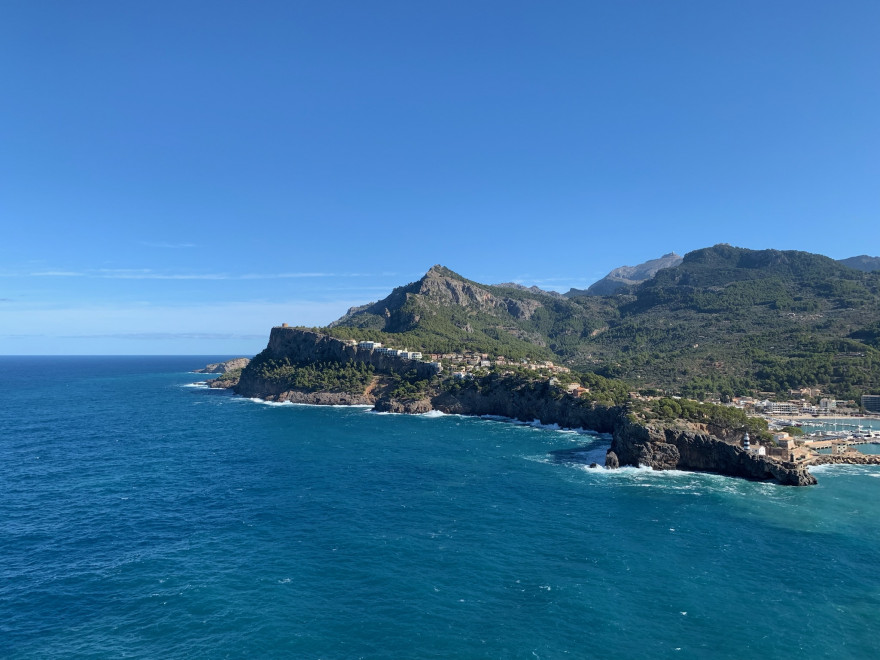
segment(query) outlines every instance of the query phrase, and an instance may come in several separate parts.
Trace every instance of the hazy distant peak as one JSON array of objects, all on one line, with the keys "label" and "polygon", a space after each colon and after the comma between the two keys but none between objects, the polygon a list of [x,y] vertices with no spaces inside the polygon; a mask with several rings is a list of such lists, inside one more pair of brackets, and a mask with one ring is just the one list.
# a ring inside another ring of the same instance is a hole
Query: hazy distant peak
[{"label": "hazy distant peak", "polygon": [[635,266],[622,266],[613,270],[602,279],[593,284],[585,291],[573,289],[566,294],[567,296],[584,295],[612,295],[623,287],[638,284],[652,278],[660,269],[675,267],[682,263],[683,257],[674,252],[670,252],[658,258],[650,260]]},{"label": "hazy distant peak", "polygon": [[839,263],[850,268],[866,272],[872,272],[880,270],[880,257],[864,255],[860,255],[844,259],[838,260]]}]

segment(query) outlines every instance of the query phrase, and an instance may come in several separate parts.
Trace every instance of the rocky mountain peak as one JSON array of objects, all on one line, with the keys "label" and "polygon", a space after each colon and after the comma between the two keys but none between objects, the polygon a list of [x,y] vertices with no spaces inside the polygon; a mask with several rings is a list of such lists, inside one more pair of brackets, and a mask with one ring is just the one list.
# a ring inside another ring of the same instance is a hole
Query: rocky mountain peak
[{"label": "rocky mountain peak", "polygon": [[471,307],[483,310],[491,309],[499,305],[500,301],[486,289],[462,277],[456,273],[440,265],[436,265],[431,267],[423,278],[417,283],[416,294],[423,296],[433,302],[443,305],[456,305],[464,307]]},{"label": "rocky mountain peak", "polygon": [[659,258],[650,260],[635,266],[622,266],[614,269],[603,278],[592,285],[585,291],[573,289],[566,294],[566,296],[589,295],[612,295],[624,287],[641,283],[652,278],[660,269],[675,267],[682,263],[683,257],[671,251]]}]

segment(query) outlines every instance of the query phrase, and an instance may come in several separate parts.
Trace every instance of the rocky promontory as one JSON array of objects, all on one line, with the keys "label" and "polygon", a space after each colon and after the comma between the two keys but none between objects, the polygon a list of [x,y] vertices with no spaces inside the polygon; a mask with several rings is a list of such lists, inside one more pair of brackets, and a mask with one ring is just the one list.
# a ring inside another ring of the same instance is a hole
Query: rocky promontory
[{"label": "rocky promontory", "polygon": [[203,368],[195,370],[191,373],[222,374],[239,369],[242,369],[248,365],[251,358],[241,357],[218,363],[212,363],[207,365]]},{"label": "rocky promontory", "polygon": [[760,481],[775,480],[784,485],[813,485],[818,483],[806,466],[758,455],[710,434],[684,429],[657,427],[639,423],[630,419],[627,415],[620,415],[613,431],[613,440],[606,459],[606,467],[616,467],[620,465],[646,466],[661,470],[673,469],[714,473]]},{"label": "rocky promontory", "polygon": [[[708,429],[679,420],[674,423],[647,423],[631,411],[628,405],[613,405],[575,396],[546,381],[517,375],[490,374],[481,378],[455,382],[452,378],[441,378],[436,366],[416,360],[402,358],[318,332],[297,328],[273,327],[267,349],[242,370],[233,391],[241,395],[275,401],[327,405],[372,405],[378,411],[419,414],[435,410],[450,414],[503,417],[528,422],[537,420],[546,425],[611,433],[613,438],[605,467],[646,466],[659,470],[697,471],[797,486],[816,484],[816,480],[803,463],[795,464],[744,450],[721,429]],[[304,387],[285,375],[302,369],[322,372],[344,369],[358,386],[347,389],[341,386],[343,375],[333,382],[333,391],[317,391],[319,387]],[[413,394],[401,395],[402,374],[423,384]]]}]

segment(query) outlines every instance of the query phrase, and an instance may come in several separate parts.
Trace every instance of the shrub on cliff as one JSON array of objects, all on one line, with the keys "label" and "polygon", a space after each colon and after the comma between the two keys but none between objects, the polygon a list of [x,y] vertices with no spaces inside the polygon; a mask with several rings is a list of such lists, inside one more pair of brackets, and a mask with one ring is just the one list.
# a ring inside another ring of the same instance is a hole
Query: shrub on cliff
[{"label": "shrub on cliff", "polygon": [[737,408],[706,403],[702,403],[688,399],[674,399],[665,397],[651,402],[649,411],[661,420],[672,421],[678,419],[683,419],[694,422],[706,424],[727,431],[747,430],[756,437],[764,438],[769,437],[767,430],[768,426],[766,420],[747,416],[743,410]]},{"label": "shrub on cliff", "polygon": [[297,363],[291,362],[289,358],[273,359],[265,351],[253,359],[250,366],[260,378],[288,389],[329,392],[342,392],[361,395],[372,380],[375,371],[372,365],[364,363],[347,363],[329,362]]}]

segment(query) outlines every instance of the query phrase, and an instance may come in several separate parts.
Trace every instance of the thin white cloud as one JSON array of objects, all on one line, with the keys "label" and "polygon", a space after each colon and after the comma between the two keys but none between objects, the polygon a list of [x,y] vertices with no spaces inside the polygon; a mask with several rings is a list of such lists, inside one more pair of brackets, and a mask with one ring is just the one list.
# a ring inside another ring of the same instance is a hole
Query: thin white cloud
[{"label": "thin white cloud", "polygon": [[148,247],[166,249],[175,249],[194,248],[198,246],[193,243],[173,243],[163,242],[145,241],[141,241],[140,244]]},{"label": "thin white cloud", "polygon": [[67,271],[51,270],[47,271],[34,272],[29,274],[30,276],[41,277],[81,277],[87,275],[81,272]]},{"label": "thin white cloud", "polygon": [[[26,275],[34,277],[81,277],[101,279],[162,280],[255,280],[278,279],[318,278],[367,278],[390,277],[395,273],[321,272],[244,273],[240,274],[222,273],[180,273],[158,272],[151,269],[92,269],[83,271],[50,270],[31,272]],[[0,276],[16,276],[9,273],[2,273]]]},{"label": "thin white cloud", "polygon": [[[259,280],[282,279],[318,278],[374,278],[395,276],[395,273],[321,272],[245,273],[241,274],[223,273],[198,273],[158,272],[151,269],[92,269],[83,271],[50,270],[30,272],[25,276],[38,277],[81,277],[99,279],[143,280]],[[14,277],[22,275],[0,272],[0,276]]]}]

